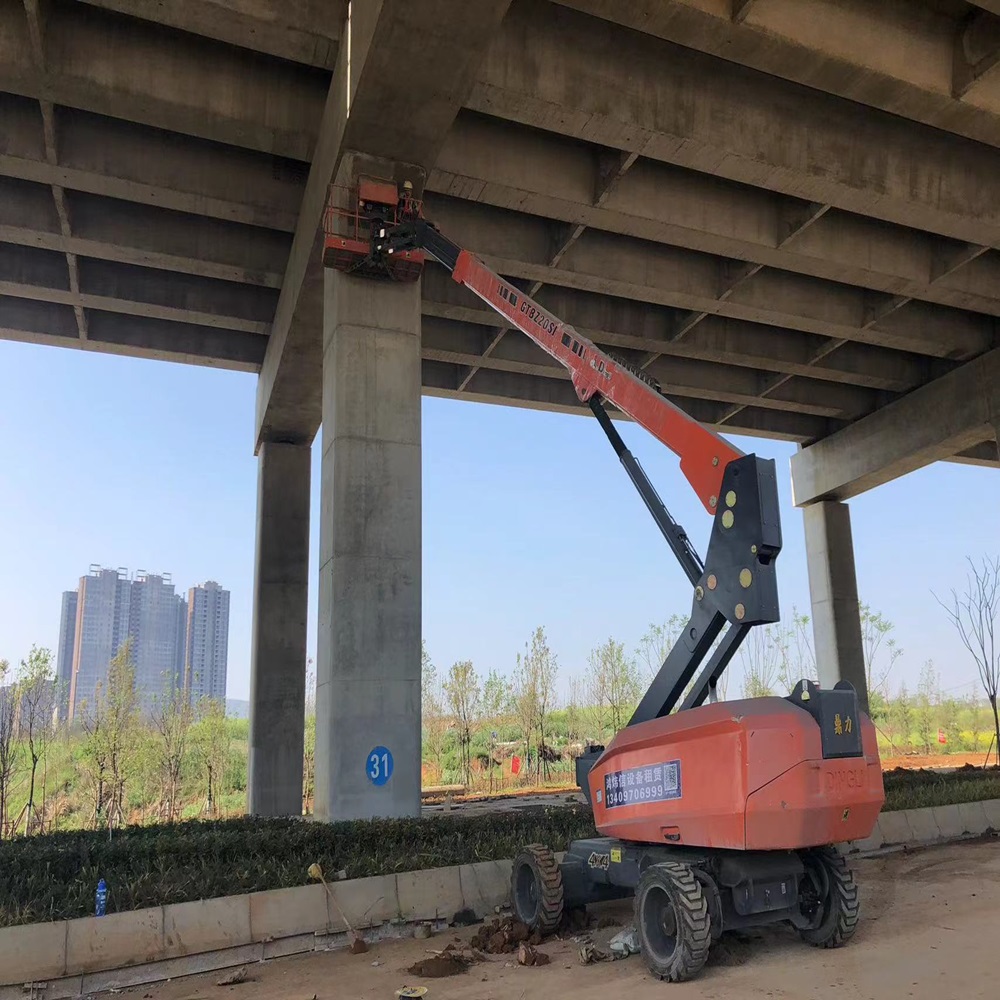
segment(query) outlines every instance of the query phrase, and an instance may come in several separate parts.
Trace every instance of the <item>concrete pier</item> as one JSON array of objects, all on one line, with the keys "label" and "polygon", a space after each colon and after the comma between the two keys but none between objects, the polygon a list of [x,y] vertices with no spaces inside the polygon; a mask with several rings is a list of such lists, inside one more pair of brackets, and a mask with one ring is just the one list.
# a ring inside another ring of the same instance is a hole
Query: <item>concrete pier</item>
[{"label": "concrete pier", "polygon": [[318,665],[315,817],[326,820],[420,815],[421,458],[420,282],[405,284],[371,281],[328,270],[325,276]]},{"label": "concrete pier", "polygon": [[310,445],[265,442],[259,451],[258,502],[251,663],[250,742],[248,774],[248,812],[260,816],[302,815],[302,800],[309,552],[310,482]]},{"label": "concrete pier", "polygon": [[867,712],[868,696],[849,506],[843,503],[825,501],[811,505],[803,510],[817,669],[821,686],[830,688],[839,680],[849,680],[856,688],[862,708]]}]

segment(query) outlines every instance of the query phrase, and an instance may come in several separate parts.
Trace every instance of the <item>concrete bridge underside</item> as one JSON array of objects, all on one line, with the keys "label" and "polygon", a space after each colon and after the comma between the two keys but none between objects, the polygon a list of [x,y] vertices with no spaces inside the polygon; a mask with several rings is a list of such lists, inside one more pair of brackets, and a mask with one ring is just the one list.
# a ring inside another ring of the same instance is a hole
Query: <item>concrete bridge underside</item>
[{"label": "concrete bridge underside", "polygon": [[[309,524],[309,447],[323,425],[316,808],[321,817],[417,813],[419,806],[420,394],[583,413],[563,369],[432,268],[418,285],[385,289],[321,270],[318,224],[330,180],[348,183],[366,165],[417,181],[430,218],[569,323],[657,377],[667,395],[698,420],[724,431],[800,442],[793,464],[794,500],[804,507],[820,675],[864,680],[847,498],[939,459],[997,466],[1000,413],[1000,0],[557,0],[288,0],[0,0],[0,338],[258,372],[257,426],[247,431],[260,463],[253,654],[250,807],[261,814],[300,810]],[[397,771],[385,786],[366,777],[366,756],[377,744],[392,748]]]}]

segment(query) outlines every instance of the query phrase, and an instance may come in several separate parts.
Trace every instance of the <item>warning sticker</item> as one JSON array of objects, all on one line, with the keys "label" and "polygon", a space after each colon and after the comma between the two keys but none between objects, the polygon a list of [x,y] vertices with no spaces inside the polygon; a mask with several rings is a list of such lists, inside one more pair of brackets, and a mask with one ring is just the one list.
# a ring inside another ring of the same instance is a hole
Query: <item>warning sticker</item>
[{"label": "warning sticker", "polygon": [[679,759],[655,765],[611,772],[604,776],[604,794],[606,809],[649,802],[677,799],[681,798],[681,772]]}]

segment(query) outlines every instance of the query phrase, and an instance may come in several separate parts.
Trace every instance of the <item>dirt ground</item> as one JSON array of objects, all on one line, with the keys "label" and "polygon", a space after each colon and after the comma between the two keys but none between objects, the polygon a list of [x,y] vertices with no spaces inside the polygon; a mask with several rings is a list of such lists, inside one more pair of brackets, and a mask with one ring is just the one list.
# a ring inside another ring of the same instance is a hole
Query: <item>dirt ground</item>
[{"label": "dirt ground", "polygon": [[[459,938],[467,942],[477,928],[440,932],[428,940],[410,940],[374,945],[367,954],[318,953],[249,966],[251,981],[230,988],[215,985],[224,973],[190,977],[128,991],[139,1000],[326,1000],[393,1000],[396,989],[404,985],[427,986],[426,1000],[604,1000],[626,996],[631,1000],[786,998],[798,1000],[875,1000],[963,998],[997,998],[997,929],[1000,924],[1000,841],[990,840],[883,856],[854,863],[862,891],[862,920],[854,939],[843,949],[827,951],[805,946],[790,929],[770,929],[718,942],[702,974],[692,982],[671,986],[650,977],[640,957],[588,966],[580,965],[575,942],[550,939],[540,947],[552,960],[542,967],[519,967],[511,956],[497,956],[449,978],[421,979],[406,972],[410,966]],[[616,904],[600,911],[628,919],[629,907]],[[613,928],[595,934],[606,941]]]},{"label": "dirt ground", "polygon": [[943,755],[925,755],[881,756],[881,765],[884,772],[897,768],[912,769],[953,769],[960,768],[968,764],[978,767],[982,767],[987,754],[983,751],[978,753],[959,753]]}]

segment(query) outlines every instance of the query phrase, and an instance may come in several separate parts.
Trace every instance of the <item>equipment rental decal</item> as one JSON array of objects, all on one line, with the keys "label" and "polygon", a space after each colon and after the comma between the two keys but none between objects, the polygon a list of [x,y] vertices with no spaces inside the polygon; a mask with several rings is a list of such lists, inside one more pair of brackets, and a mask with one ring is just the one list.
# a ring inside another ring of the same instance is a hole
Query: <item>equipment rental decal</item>
[{"label": "equipment rental decal", "polygon": [[679,759],[646,767],[640,767],[607,773],[604,777],[605,808],[611,808],[681,798],[681,772]]}]

